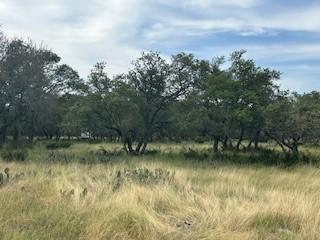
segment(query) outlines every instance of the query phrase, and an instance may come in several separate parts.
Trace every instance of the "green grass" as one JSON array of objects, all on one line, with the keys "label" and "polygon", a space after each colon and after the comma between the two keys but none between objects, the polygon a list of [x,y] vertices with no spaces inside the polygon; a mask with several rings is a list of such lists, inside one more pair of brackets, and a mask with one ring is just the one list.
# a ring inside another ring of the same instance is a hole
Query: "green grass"
[{"label": "green grass", "polygon": [[[28,150],[27,162],[13,162],[0,161],[0,170],[9,167],[11,171],[11,178],[9,183],[0,188],[0,239],[67,239],[162,240],[181,239],[189,240],[200,239],[204,240],[219,239],[320,239],[320,171],[316,166],[298,165],[287,168],[258,164],[236,164],[213,161],[201,161],[186,158],[180,153],[189,148],[205,151],[210,148],[210,144],[152,144],[151,148],[159,152],[139,157],[116,154],[102,161],[94,161],[101,146],[111,153],[122,148],[116,144],[73,144],[68,149],[47,150],[44,144],[40,143]],[[146,184],[144,180],[126,178],[116,190],[114,186],[118,171],[133,170],[138,168],[145,168],[152,172],[160,168],[175,173],[173,181],[157,181]],[[308,148],[303,151],[311,151],[316,157],[320,150],[314,148]],[[50,160],[49,154],[56,154],[55,161]],[[87,188],[87,194],[83,197],[83,190]]]}]

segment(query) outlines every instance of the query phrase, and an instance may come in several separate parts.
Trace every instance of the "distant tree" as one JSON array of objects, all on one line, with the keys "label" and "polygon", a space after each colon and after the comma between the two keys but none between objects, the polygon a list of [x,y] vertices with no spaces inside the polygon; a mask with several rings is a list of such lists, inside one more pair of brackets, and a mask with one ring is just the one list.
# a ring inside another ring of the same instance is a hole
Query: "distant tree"
[{"label": "distant tree", "polygon": [[232,63],[229,71],[235,84],[234,87],[234,96],[236,96],[232,104],[233,117],[239,128],[238,140],[236,146],[237,149],[239,149],[245,136],[245,133],[253,132],[253,137],[249,144],[250,147],[252,141],[256,142],[254,147],[258,148],[259,137],[265,123],[264,120],[265,119],[264,112],[265,108],[269,105],[274,94],[278,87],[274,82],[280,78],[280,73],[277,71],[264,68],[258,67],[253,59],[246,59],[242,56],[247,52],[241,49],[241,51],[237,51],[231,54],[231,59]]},{"label": "distant tree", "polygon": [[308,130],[305,135],[304,139],[304,142],[312,142],[318,144],[320,139],[320,93],[316,91],[311,91],[313,92],[302,94],[296,94],[295,92],[295,96],[298,102],[299,107],[299,111],[302,116],[301,115],[303,122],[303,126]]},{"label": "distant tree", "polygon": [[50,75],[50,83],[47,90],[49,92],[56,95],[66,95],[79,94],[83,93],[87,91],[87,87],[83,80],[79,76],[78,72],[68,65],[64,64],[60,65],[57,65],[51,70]]},{"label": "distant tree", "polygon": [[8,43],[2,63],[3,86],[2,91],[4,91],[6,111],[6,116],[3,118],[7,119],[5,127],[6,129],[11,128],[14,141],[17,141],[24,129],[30,140],[33,139],[38,119],[43,107],[41,100],[46,97],[46,90],[50,83],[50,80],[47,75],[48,69],[54,64],[60,61],[60,58],[55,54],[45,49],[38,48],[31,42],[25,42],[19,39],[14,39]]},{"label": "distant tree", "polygon": [[213,148],[214,152],[218,152],[218,147],[220,141],[224,143],[223,147],[226,148],[227,138],[230,138],[230,131],[232,128],[232,111],[234,101],[233,100],[236,96],[233,91],[234,91],[234,83],[231,79],[229,73],[224,71],[221,71],[210,74],[206,80],[203,86],[203,93],[201,96],[201,106],[197,109],[204,109],[201,111],[205,114],[200,115],[203,122],[207,129],[207,131],[212,137],[214,141]]},{"label": "distant tree", "polygon": [[187,115],[184,117],[189,124],[188,128],[197,130],[201,137],[208,137],[213,140],[213,151],[217,153],[219,144],[227,134],[227,125],[228,105],[229,101],[227,100],[226,96],[231,89],[228,84],[232,83],[231,79],[228,73],[220,69],[220,65],[224,63],[224,58],[220,57],[215,59],[212,63],[205,61],[201,61],[199,65],[201,70],[201,77],[199,82],[194,87],[192,92],[184,103],[188,103]]},{"label": "distant tree", "polygon": [[[103,139],[107,138],[121,140],[126,153],[139,155],[145,153],[149,142],[155,139],[184,140],[194,140],[211,139],[213,143],[213,151],[217,152],[221,149],[258,149],[261,133],[279,144],[283,151],[299,155],[299,145],[306,143],[320,143],[320,92],[301,94],[280,91],[276,82],[280,77],[280,72],[258,66],[254,60],[246,58],[244,50],[233,52],[228,62],[222,56],[211,61],[195,59],[193,55],[182,53],[172,56],[170,60],[163,59],[158,52],[144,53],[133,62],[132,69],[127,73],[110,78],[106,72],[107,63],[99,62],[94,66],[86,80],[81,79],[78,72],[68,65],[59,63],[61,58],[51,51],[36,45],[32,42],[19,39],[8,40],[0,30],[0,144],[4,143],[9,135],[16,143],[20,137],[28,137],[31,143],[35,136],[58,139],[62,136],[79,137],[82,132],[90,133],[90,137]],[[231,65],[224,68],[226,63]]]},{"label": "distant tree", "polygon": [[[145,152],[147,145],[153,134],[166,119],[161,119],[160,117],[162,112],[166,111],[173,102],[179,98],[183,97],[198,79],[198,63],[192,55],[181,53],[172,57],[171,63],[169,63],[161,57],[158,53],[152,52],[148,53],[143,53],[142,56],[135,61],[132,69],[127,76],[128,82],[134,91],[132,101],[138,108],[138,112],[142,120],[138,129],[132,129],[125,137],[125,145],[129,153],[142,154]],[[133,141],[137,141],[138,143],[134,151],[132,145]]]},{"label": "distant tree", "polygon": [[6,77],[4,71],[4,66],[5,54],[8,42],[8,41],[3,33],[3,32],[0,31],[0,145],[4,142],[7,134],[8,126],[8,120],[9,122],[8,115],[8,107],[7,103],[8,99],[6,81]]},{"label": "distant tree", "polygon": [[267,121],[268,121],[266,132],[269,137],[277,142],[284,152],[288,152],[298,156],[299,152],[299,146],[304,143],[316,138],[318,133],[320,132],[320,112],[319,106],[320,102],[319,93],[314,92],[304,95],[300,95],[295,93],[291,96],[288,96],[288,93],[282,93],[275,98],[272,104],[270,104],[267,111],[268,115]]},{"label": "distant tree", "polygon": [[[253,60],[244,58],[245,51],[237,51],[232,54],[230,59],[231,63],[230,67],[222,71],[221,67],[225,62],[223,57],[216,58],[212,63],[207,63],[206,71],[202,71],[204,74],[201,81],[195,89],[195,95],[198,99],[197,104],[193,109],[201,122],[203,127],[201,131],[204,132],[214,140],[213,149],[216,153],[219,148],[219,143],[222,143],[222,149],[233,148],[232,140],[234,137],[237,141],[235,148],[239,150],[241,146],[245,148],[251,147],[252,142],[257,150],[260,134],[265,124],[265,109],[270,103],[274,93],[278,88],[274,81],[278,79],[280,74],[276,71],[265,68],[257,67]],[[250,140],[248,146],[244,146],[241,142],[248,136]]]},{"label": "distant tree", "polygon": [[167,116],[167,122],[163,122],[163,126],[164,136],[168,137],[169,140],[178,142],[183,141],[192,140],[196,139],[199,135],[202,136],[207,135],[202,130],[203,125],[202,124],[197,107],[198,107],[198,97],[192,93],[186,99],[182,99],[173,103],[170,107],[168,111],[166,112]]},{"label": "distant tree", "polygon": [[95,64],[88,77],[89,83],[89,90],[93,93],[97,93],[101,95],[103,95],[111,91],[112,87],[112,81],[108,76],[106,70],[106,66],[107,66],[105,62],[99,62]]}]

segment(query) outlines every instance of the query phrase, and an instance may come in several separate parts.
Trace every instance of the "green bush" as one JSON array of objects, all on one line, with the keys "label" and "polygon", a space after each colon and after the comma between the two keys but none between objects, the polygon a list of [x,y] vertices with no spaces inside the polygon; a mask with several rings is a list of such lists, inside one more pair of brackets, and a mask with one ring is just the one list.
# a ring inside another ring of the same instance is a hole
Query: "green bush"
[{"label": "green bush", "polygon": [[183,149],[182,152],[183,155],[185,159],[192,160],[197,160],[199,161],[208,160],[210,156],[209,152],[207,151],[201,150],[203,151],[197,150],[195,150],[190,148],[187,150]]},{"label": "green bush", "polygon": [[156,155],[160,153],[160,151],[155,149],[149,149],[151,150],[147,150],[145,153],[145,155]]},{"label": "green bush", "polygon": [[23,148],[18,148],[16,149],[8,147],[4,147],[1,151],[1,158],[6,161],[24,161],[27,159],[28,153],[27,149]]},{"label": "green bush", "polygon": [[62,148],[69,148],[72,144],[71,142],[67,141],[57,141],[53,142],[50,142],[46,144],[46,148],[52,150]]},{"label": "green bush", "polygon": [[289,167],[303,161],[305,162],[311,159],[307,156],[302,154],[298,156],[292,154],[275,151],[268,149],[261,149],[257,151],[251,151],[246,150],[238,151],[225,151],[218,153],[214,155],[214,161],[221,161],[239,164],[260,164],[268,166],[274,166]]},{"label": "green bush", "polygon": [[205,137],[201,136],[197,136],[197,138],[196,136],[194,141],[197,143],[201,144],[206,142],[207,141],[209,140]]}]

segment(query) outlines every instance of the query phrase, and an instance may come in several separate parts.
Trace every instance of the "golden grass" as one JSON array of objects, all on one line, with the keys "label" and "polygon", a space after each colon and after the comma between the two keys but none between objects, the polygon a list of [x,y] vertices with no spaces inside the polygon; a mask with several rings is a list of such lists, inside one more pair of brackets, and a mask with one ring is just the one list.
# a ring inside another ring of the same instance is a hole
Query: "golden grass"
[{"label": "golden grass", "polygon": [[[167,159],[162,161],[160,154],[158,157],[128,158],[124,161],[110,164],[99,164],[85,165],[77,163],[63,164],[52,164],[36,162],[26,163],[12,163],[0,162],[0,168],[9,167],[13,176],[21,175],[0,189],[0,239],[62,239],[159,240],[184,239],[188,240],[235,239],[298,239],[315,240],[320,239],[320,169],[306,166],[288,170],[271,167],[222,165],[218,166],[207,164],[172,164]],[[144,167],[150,169],[163,168],[175,172],[175,182],[149,185],[134,183],[127,183],[114,192],[112,188],[112,179],[118,169]],[[69,151],[79,154],[99,146],[78,144],[71,147]],[[181,145],[160,145],[162,149],[172,148],[178,151]],[[72,189],[75,194],[65,198],[60,191],[70,192]],[[89,189],[86,198],[79,197],[84,188]],[[107,146],[117,148],[117,145]],[[39,150],[42,154],[46,150]],[[159,157],[157,161],[151,160]]]}]

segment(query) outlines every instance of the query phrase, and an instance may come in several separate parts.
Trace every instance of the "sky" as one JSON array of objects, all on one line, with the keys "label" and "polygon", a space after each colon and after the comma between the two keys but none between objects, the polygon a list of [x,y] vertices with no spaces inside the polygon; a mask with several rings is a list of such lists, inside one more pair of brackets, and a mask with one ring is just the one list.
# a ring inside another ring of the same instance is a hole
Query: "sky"
[{"label": "sky", "polygon": [[275,69],[282,72],[282,78],[279,82],[283,89],[288,89],[302,93],[314,90],[320,91],[320,0],[176,0],[0,0],[0,23],[5,34],[11,37],[29,38],[42,45],[52,50],[62,57],[62,62],[70,65],[80,73],[81,77],[85,78],[94,64],[99,61],[107,61],[107,70],[110,76],[126,72],[130,67],[133,60],[140,55],[142,51],[159,51],[164,57],[168,58],[172,55],[182,51],[192,53],[198,58],[209,60],[218,56],[229,56],[232,51],[243,49],[247,50],[247,57],[256,59],[258,65]]}]

